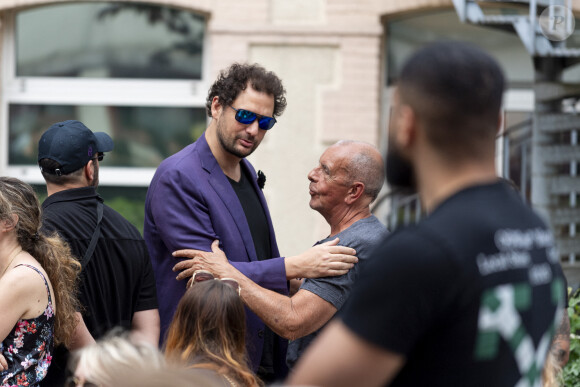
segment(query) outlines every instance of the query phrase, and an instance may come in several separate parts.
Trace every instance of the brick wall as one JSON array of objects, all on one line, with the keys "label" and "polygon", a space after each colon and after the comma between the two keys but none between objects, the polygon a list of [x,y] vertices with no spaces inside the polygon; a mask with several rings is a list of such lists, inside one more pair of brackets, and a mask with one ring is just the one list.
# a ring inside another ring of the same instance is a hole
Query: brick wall
[{"label": "brick wall", "polygon": [[[268,176],[266,191],[282,254],[288,255],[299,253],[327,235],[328,228],[323,218],[309,208],[306,173],[317,164],[319,156],[327,146],[341,139],[355,139],[377,144],[380,138],[381,104],[384,77],[382,73],[383,37],[382,17],[411,10],[451,6],[451,1],[435,0],[271,0],[157,0],[150,2],[185,8],[203,13],[208,17],[207,50],[208,70],[207,81],[211,83],[219,71],[235,61],[258,61],[281,76],[288,90],[288,108],[276,127],[268,134],[262,146],[251,158],[257,169],[263,169]],[[1,0],[0,11],[63,2],[52,0]]]}]

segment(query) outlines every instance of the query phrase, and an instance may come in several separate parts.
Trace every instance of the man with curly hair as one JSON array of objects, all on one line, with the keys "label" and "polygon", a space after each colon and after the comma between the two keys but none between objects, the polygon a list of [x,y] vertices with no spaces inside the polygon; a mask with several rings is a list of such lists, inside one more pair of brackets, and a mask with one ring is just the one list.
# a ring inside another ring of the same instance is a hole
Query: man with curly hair
[{"label": "man with curly hair", "polygon": [[[296,278],[310,278],[345,274],[356,261],[353,249],[336,246],[337,240],[314,247],[299,255],[291,257],[280,257],[268,208],[254,168],[246,159],[259,145],[268,130],[272,128],[286,107],[285,90],[280,79],[273,73],[256,64],[234,64],[221,73],[209,90],[206,106],[208,115],[212,120],[203,135],[192,144],[162,162],[157,170],[149,188],[146,201],[144,235],[147,242],[156,276],[160,307],[162,342],[179,300],[185,292],[187,281],[177,281],[173,268],[178,261],[172,254],[175,250],[186,249],[211,251],[212,242],[217,239],[233,266],[262,287],[284,294],[288,294],[288,280]],[[269,382],[283,377],[287,371],[285,361],[287,343],[270,331],[254,313],[247,311],[247,348],[252,367],[264,381]],[[195,269],[194,260],[189,260],[188,270]]]}]

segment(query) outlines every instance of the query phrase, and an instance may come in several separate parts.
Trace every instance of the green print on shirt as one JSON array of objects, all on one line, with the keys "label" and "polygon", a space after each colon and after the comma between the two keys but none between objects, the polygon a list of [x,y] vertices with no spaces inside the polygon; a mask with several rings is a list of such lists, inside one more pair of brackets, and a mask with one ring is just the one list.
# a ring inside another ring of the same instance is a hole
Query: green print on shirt
[{"label": "green print on shirt", "polygon": [[536,386],[541,386],[541,374],[547,353],[555,328],[556,320],[559,315],[557,311],[563,306],[562,297],[564,290],[564,282],[560,279],[555,279],[551,285],[551,297],[553,305],[557,306],[553,322],[545,332],[536,348],[521,319],[519,312],[528,310],[531,306],[532,288],[528,283],[514,285],[510,284],[502,285],[486,290],[482,296],[478,322],[478,333],[475,350],[475,359],[480,361],[491,360],[497,357],[501,338],[507,343],[513,352],[521,377],[515,387]]}]

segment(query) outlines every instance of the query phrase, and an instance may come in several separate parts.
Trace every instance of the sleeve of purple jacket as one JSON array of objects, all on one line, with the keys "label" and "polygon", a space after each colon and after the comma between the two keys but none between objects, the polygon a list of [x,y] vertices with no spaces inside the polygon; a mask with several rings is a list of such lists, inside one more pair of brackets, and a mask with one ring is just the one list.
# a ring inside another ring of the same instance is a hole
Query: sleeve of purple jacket
[{"label": "sleeve of purple jacket", "polygon": [[184,172],[176,169],[166,171],[160,177],[153,188],[151,204],[151,211],[159,236],[167,248],[170,259],[176,259],[170,256],[171,252],[181,249],[194,249],[206,251],[211,251],[211,244],[215,239],[219,239],[231,263],[246,276],[260,285],[269,289],[285,293],[287,289],[287,282],[285,272],[284,257],[278,257],[261,261],[249,261],[244,247],[239,247],[241,241],[227,240],[228,235],[238,235],[234,224],[221,214],[212,213],[212,211],[221,212],[228,211],[206,179],[200,178],[190,170]]}]

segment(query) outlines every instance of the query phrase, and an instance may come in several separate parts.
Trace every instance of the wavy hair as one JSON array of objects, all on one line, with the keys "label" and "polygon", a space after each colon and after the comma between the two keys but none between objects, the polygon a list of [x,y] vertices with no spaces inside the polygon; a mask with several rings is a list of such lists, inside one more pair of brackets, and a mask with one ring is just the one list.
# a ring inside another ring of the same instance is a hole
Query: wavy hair
[{"label": "wavy hair", "polygon": [[41,209],[36,195],[31,186],[15,178],[7,177],[0,177],[0,219],[12,222],[12,214],[17,215],[18,219],[14,226],[20,247],[38,261],[47,274],[53,289],[56,307],[54,331],[54,344],[64,343],[66,346],[70,345],[77,322],[75,315],[80,306],[77,296],[78,275],[82,266],[73,256],[67,244],[56,233],[52,235],[45,235],[40,231],[41,223]]},{"label": "wavy hair", "polygon": [[84,347],[75,353],[71,359],[69,366],[73,372],[77,369],[81,369],[86,379],[91,382],[100,385],[122,385],[115,383],[121,380],[117,378],[122,374],[126,375],[150,371],[157,371],[165,368],[165,360],[157,347],[145,342],[133,340],[128,333],[118,329],[114,329],[102,339],[91,345]]},{"label": "wavy hair", "polygon": [[173,319],[168,331],[165,350],[165,356],[168,361],[197,368],[204,368],[211,369],[223,375],[230,376],[245,386],[257,386],[262,385],[249,368],[245,345],[245,313],[243,303],[235,290],[221,281],[211,280],[198,283],[188,289],[180,301]]},{"label": "wavy hair", "polygon": [[211,108],[212,100],[217,95],[219,99],[219,103],[223,106],[231,105],[241,92],[247,88],[248,84],[256,91],[265,93],[274,97],[274,106],[273,117],[281,115],[285,109],[287,104],[285,96],[286,92],[279,77],[275,73],[266,70],[261,66],[257,64],[246,64],[234,63],[229,68],[221,71],[217,79],[209,90],[206,102],[206,108],[208,116],[212,118]]}]

